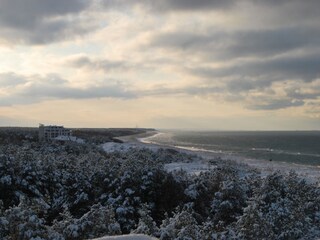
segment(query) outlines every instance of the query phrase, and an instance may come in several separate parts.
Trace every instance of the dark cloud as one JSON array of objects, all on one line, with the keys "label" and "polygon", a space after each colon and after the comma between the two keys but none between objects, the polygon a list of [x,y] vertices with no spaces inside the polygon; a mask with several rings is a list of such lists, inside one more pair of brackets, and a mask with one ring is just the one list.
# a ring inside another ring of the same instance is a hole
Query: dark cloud
[{"label": "dark cloud", "polygon": [[[208,85],[220,84],[224,90],[226,100],[237,101],[240,99],[249,109],[256,110],[272,110],[302,106],[307,101],[320,98],[320,86],[318,80],[320,76],[320,58],[317,52],[311,54],[273,58],[265,60],[253,60],[242,62],[237,62],[229,67],[215,68],[199,68],[188,70],[193,74],[202,77]],[[274,89],[275,85],[280,83],[285,94],[280,99]],[[255,99],[253,104],[247,104],[256,93],[260,97]],[[232,99],[228,99],[230,94],[233,96]]]},{"label": "dark cloud", "polygon": [[[320,56],[317,52],[312,54],[297,56],[288,56],[275,58],[264,60],[254,60],[237,63],[228,67],[214,68],[201,68],[189,69],[190,72],[196,75],[209,79],[232,77],[237,77],[239,80],[234,81],[234,84],[238,84],[240,80],[245,84],[260,87],[270,86],[273,82],[280,81],[285,81],[289,79],[300,79],[306,82],[309,82],[314,80],[320,76]],[[251,89],[249,85],[247,89]],[[254,80],[248,80],[249,78]],[[230,82],[231,85],[233,82]]]},{"label": "dark cloud", "polygon": [[95,26],[86,25],[86,24],[83,25],[76,20],[70,20],[64,19],[66,20],[55,20],[43,23],[36,28],[31,31],[27,30],[20,30],[18,31],[10,29],[9,31],[5,31],[7,34],[7,38],[10,39],[11,43],[19,44],[36,45],[43,45],[61,41],[72,39],[78,36],[84,35],[90,32],[95,29]]},{"label": "dark cloud", "polygon": [[291,107],[295,107],[302,106],[306,103],[305,102],[301,100],[283,99],[275,99],[269,98],[271,99],[265,99],[264,101],[260,99],[257,100],[257,103],[256,103],[246,106],[250,109],[255,110],[276,110]]},{"label": "dark cloud", "polygon": [[89,2],[82,0],[54,0],[56,1],[48,0],[23,0],[25,1],[17,0],[0,0],[0,24],[9,27],[20,29],[31,29],[35,27],[47,18],[54,17],[62,16],[68,14],[77,13],[83,10],[89,6]]},{"label": "dark cloud", "polygon": [[228,60],[236,58],[251,57],[268,57],[285,53],[294,50],[303,48],[318,47],[320,40],[320,28],[311,28],[289,27],[289,28],[255,30],[252,30],[229,32],[210,30],[205,34],[200,34],[188,32],[176,32],[164,33],[156,35],[151,39],[150,46],[155,47],[167,48],[172,50],[183,51],[187,53],[198,54],[203,55],[210,59],[214,58]]},{"label": "dark cloud", "polygon": [[219,93],[223,92],[224,89],[218,87],[202,86],[196,86],[190,87],[190,86],[178,88],[170,88],[166,86],[157,86],[150,90],[145,90],[139,91],[137,92],[140,97],[147,96],[160,96],[175,95],[180,94],[185,95],[200,96],[211,95],[215,93]]},{"label": "dark cloud", "polygon": [[137,97],[135,92],[127,89],[127,87],[118,81],[114,81],[115,83],[102,84],[89,86],[84,88],[72,87],[67,80],[60,77],[56,74],[52,74],[42,77],[37,75],[31,76],[26,76],[8,73],[9,74],[0,74],[3,80],[5,76],[9,77],[5,81],[9,81],[13,76],[17,79],[22,79],[22,81],[16,81],[15,86],[17,86],[23,83],[28,83],[14,89],[14,83],[11,84],[12,88],[10,92],[8,92],[6,96],[0,96],[0,105],[4,106],[16,104],[28,104],[55,99],[83,99],[106,98],[115,98],[128,99]]},{"label": "dark cloud", "polygon": [[163,0],[159,1],[145,0],[101,0],[103,5],[108,8],[120,7],[121,8],[126,7],[130,7],[133,5],[139,5],[144,7],[149,10],[156,12],[160,12],[183,11],[206,11],[214,9],[218,9],[218,10],[231,8],[237,1],[235,0],[226,0],[222,1],[218,0],[196,0],[198,1],[190,0]]},{"label": "dark cloud", "polygon": [[152,5],[153,10],[164,11],[191,11],[200,10],[205,11],[211,9],[226,9],[231,7],[235,4],[236,0],[226,0],[222,1],[218,0],[196,0],[198,1],[190,0],[164,0],[160,1],[152,1],[151,7]]},{"label": "dark cloud", "polygon": [[215,42],[217,43],[223,40],[225,33],[220,32],[220,33],[215,32],[211,34],[200,34],[189,32],[184,32],[174,31],[176,32],[162,33],[153,36],[149,44],[152,47],[158,47],[184,51],[197,53],[198,52],[203,52],[206,48],[207,52],[211,50],[211,45]]},{"label": "dark cloud", "polygon": [[186,11],[186,12],[197,11],[227,10],[232,9],[242,4],[259,6],[263,8],[268,7],[276,8],[283,7],[288,7],[291,11],[296,9],[304,12],[313,12],[315,8],[320,7],[319,1],[315,0],[308,0],[307,5],[305,2],[298,0],[232,0],[223,0],[225,1],[217,0],[163,0],[159,1],[145,0],[100,0],[100,3],[108,9],[117,8],[122,8],[126,7],[130,8],[134,5],[139,5],[145,8],[154,12],[163,12]]},{"label": "dark cloud", "polygon": [[287,96],[293,99],[298,99],[303,100],[305,99],[314,100],[319,98],[320,100],[320,85],[316,86],[313,86],[308,89],[308,91],[304,91],[299,87],[290,87],[286,89],[285,89]]},{"label": "dark cloud", "polygon": [[[255,110],[273,110],[285,108],[302,106],[309,100],[319,98],[319,91],[303,91],[304,86],[311,87],[313,82],[320,78],[320,56],[319,58],[320,29],[317,23],[320,17],[314,14],[310,17],[306,12],[312,12],[320,6],[320,2],[312,0],[308,3],[295,0],[291,1],[287,0],[273,1],[262,0],[258,1],[242,0],[233,5],[233,11],[254,20],[248,26],[244,25],[236,30],[219,28],[214,29],[207,26],[206,30],[201,28],[201,32],[184,30],[165,32],[155,34],[150,38],[149,47],[164,49],[168,52],[178,53],[180,57],[187,59],[182,64],[186,74],[190,74],[202,78],[204,86],[207,86],[208,92],[195,91],[189,94],[202,95],[210,95],[215,98],[223,99],[227,101],[240,101],[248,108]],[[263,13],[265,8],[272,15],[265,26],[261,24],[259,10],[263,18],[269,18]],[[279,96],[278,91],[274,88],[282,86],[286,89],[284,95]],[[244,7],[253,7],[257,12],[251,13]],[[295,84],[297,89],[289,91],[290,86]],[[254,21],[255,16],[260,23],[255,25]],[[188,61],[189,56],[193,61]],[[293,15],[287,16],[288,12]]]},{"label": "dark cloud", "polygon": [[319,118],[320,116],[320,103],[319,101],[317,102],[308,102],[308,104],[307,104],[309,108],[305,111],[309,114],[314,117],[318,120],[318,124],[320,124]]},{"label": "dark cloud", "polygon": [[262,30],[258,30],[244,31],[236,32],[231,34],[223,39],[232,42],[229,46],[227,45],[223,51],[227,51],[225,57],[235,57],[258,56],[262,56],[266,57],[280,54],[297,49],[309,47],[314,47],[318,46],[320,39],[320,28],[280,28],[282,29]]},{"label": "dark cloud", "polygon": [[127,99],[135,97],[135,94],[129,91],[125,90],[125,87],[120,84],[112,84],[106,85],[94,86],[83,88],[79,88],[63,86],[54,86],[46,84],[33,84],[31,85],[21,93],[20,92],[21,96],[29,98],[29,97],[43,99],[81,99],[104,98],[120,98]]},{"label": "dark cloud", "polygon": [[238,93],[247,92],[251,90],[259,90],[261,91],[270,86],[272,81],[270,78],[253,78],[255,79],[249,78],[244,78],[239,78],[233,79],[229,81],[226,81],[226,87],[229,92],[234,93]]},{"label": "dark cloud", "polygon": [[261,8],[267,7],[271,7],[275,11],[279,10],[278,11],[283,13],[287,13],[287,15],[282,16],[284,20],[286,18],[292,19],[296,18],[296,20],[301,20],[300,18],[302,17],[306,19],[307,18],[311,18],[315,16],[319,17],[318,10],[320,7],[320,2],[317,0],[310,0],[306,1],[296,0],[246,0],[242,1],[245,2],[257,5],[263,7]]},{"label": "dark cloud", "polygon": [[231,89],[228,84],[219,87],[211,85],[195,86],[190,86],[178,88],[171,88],[167,86],[159,86],[149,90],[135,90],[126,86],[120,82],[114,81],[107,81],[113,83],[88,86],[84,88],[74,87],[70,86],[69,82],[56,74],[52,74],[42,77],[37,75],[31,76],[24,76],[11,73],[1,74],[3,80],[6,75],[10,81],[13,75],[15,79],[21,79],[14,84],[20,88],[14,88],[13,81],[11,85],[11,91],[5,96],[0,97],[0,106],[27,104],[31,104],[48,100],[63,99],[85,99],[112,98],[129,99],[150,96],[185,95],[206,97],[220,99],[233,102],[241,101],[245,104],[247,108],[254,110],[275,110],[284,108],[301,106],[305,104],[306,100],[318,99],[320,91],[320,86],[312,93],[306,93],[301,91],[300,87],[284,89],[287,96],[279,97],[270,88],[260,89],[260,98],[249,95],[249,89],[253,88],[250,82],[246,83],[239,87],[240,83],[236,84],[240,89]]},{"label": "dark cloud", "polygon": [[99,2],[108,8],[113,9],[118,7],[131,6],[135,4],[139,4],[158,11],[195,10],[205,10],[209,8],[224,8],[229,6],[234,2],[233,0],[221,1],[213,0],[215,1],[203,0],[196,1],[187,0],[161,1],[139,0],[126,1],[126,0],[109,1],[105,0],[99,1],[73,0],[22,0],[0,0],[0,39],[8,44],[37,45],[42,45],[74,38],[74,37],[86,34],[98,28],[98,24],[94,22],[98,19],[83,19],[78,15],[85,11],[91,11],[90,7],[95,2]]},{"label": "dark cloud", "polygon": [[[243,0],[247,2],[251,2],[253,3],[266,5],[273,6],[277,6],[287,4],[297,4],[306,5],[306,2],[302,2],[299,0]],[[308,2],[307,3],[312,5],[313,6],[320,6],[320,4],[318,0],[308,0]]]},{"label": "dark cloud", "polygon": [[287,94],[290,98],[297,99],[316,99],[320,98],[320,91],[312,93],[304,93],[299,91],[297,92],[288,92]]},{"label": "dark cloud", "polygon": [[10,73],[0,73],[0,88],[3,87],[12,87],[28,82],[24,78],[12,72],[8,72]]},{"label": "dark cloud", "polygon": [[124,61],[114,61],[103,59],[93,59],[86,56],[79,56],[81,57],[76,57],[71,60],[68,60],[66,63],[72,67],[79,68],[87,68],[91,70],[101,70],[106,72],[114,70],[123,70],[128,69],[132,67],[131,65]]},{"label": "dark cloud", "polygon": [[[134,96],[138,97],[151,96],[184,95],[207,97],[232,102],[237,102],[241,101],[247,108],[254,110],[273,110],[301,106],[308,100],[315,99],[319,96],[319,92],[307,93],[301,91],[301,87],[314,81],[319,75],[319,63],[320,61],[319,54],[314,53],[301,56],[285,56],[261,60],[240,61],[235,64],[228,67],[212,68],[199,68],[187,69],[191,74],[203,77],[204,81],[202,85],[190,87],[172,88],[160,85],[149,90],[144,90],[134,91]],[[103,60],[95,60],[86,56],[78,57],[68,61],[73,67],[84,67],[92,69],[100,69],[104,70],[111,69],[121,69],[127,64],[120,62],[111,62]],[[279,98],[276,92],[273,88],[273,83],[282,82],[286,95]],[[288,81],[294,79],[297,84],[296,89],[291,89]],[[260,98],[255,99],[253,104],[251,103],[254,93],[259,93]]]},{"label": "dark cloud", "polygon": [[96,71],[102,71],[106,73],[114,72],[123,73],[128,73],[128,71],[136,71],[138,68],[140,72],[148,71],[154,72],[156,68],[158,69],[164,66],[172,66],[174,60],[167,58],[153,58],[147,57],[142,60],[138,61],[130,61],[130,59],[122,60],[115,60],[104,58],[99,58],[91,57],[85,55],[81,56],[69,57],[61,63],[66,66],[78,69],[81,68],[91,71],[95,72]]},{"label": "dark cloud", "polygon": [[289,27],[293,23],[297,23],[308,22],[312,19],[314,25],[318,25],[319,19],[320,0],[309,0],[305,1],[297,0],[219,0],[165,0],[158,1],[142,0],[138,0],[135,2],[139,2],[146,6],[154,12],[160,13],[167,12],[200,12],[205,14],[208,11],[223,11],[228,14],[232,14],[241,12],[245,12],[247,16],[251,16],[252,21],[261,20],[262,14],[259,14],[269,9],[272,13],[271,16],[263,16],[267,18],[270,17],[271,22],[276,23],[286,22]]},{"label": "dark cloud", "polygon": [[[132,88],[110,79],[105,83],[83,87],[75,87],[57,74],[24,76],[12,72],[0,74],[0,89],[4,94],[0,98],[0,105],[27,104],[55,99],[134,98],[148,96],[180,95],[209,97],[217,100],[237,102],[252,110],[273,110],[308,105],[310,101],[319,102],[320,86],[316,81],[320,78],[320,38],[319,15],[320,1],[316,0],[301,1],[297,0],[180,0],[92,0],[0,0],[0,40],[14,44],[47,44],[74,38],[89,33],[97,28],[96,23],[106,26],[109,18],[103,13],[95,14],[89,11],[97,11],[97,7],[105,6],[101,11],[120,9],[126,17],[134,19],[137,13],[155,15],[157,26],[147,32],[146,37],[153,33],[149,43],[134,53],[140,56],[148,55],[143,62],[116,61],[116,60],[83,56],[77,57],[65,62],[68,66],[106,72],[134,70],[140,74],[150,73],[150,80],[153,76],[152,71],[156,69],[158,75],[166,77],[174,68],[187,78],[196,76],[202,81],[198,85],[176,88],[168,86],[158,86],[148,90]],[[195,17],[195,26],[199,24],[199,32],[193,28],[159,33],[157,29],[170,29],[181,26],[180,21],[187,21],[188,16]],[[212,28],[215,18],[211,23],[209,18],[215,10],[222,12],[231,19],[225,27],[223,23],[217,28]],[[165,60],[155,61],[158,52],[152,53],[156,49],[161,49],[161,55],[166,55]],[[132,13],[133,5],[139,5],[143,9]],[[229,24],[237,18],[241,20],[241,24]],[[164,53],[178,53],[180,58],[170,57],[177,55]],[[139,41],[141,32],[137,32],[137,42]],[[204,23],[206,13],[209,21]],[[170,25],[173,18],[177,22]],[[166,13],[173,14],[168,17]]]},{"label": "dark cloud", "polygon": [[0,29],[1,33],[0,38],[12,44],[44,44],[67,39],[86,33],[93,30],[93,26],[87,23],[79,21],[80,20],[75,17],[90,6],[90,1],[80,0],[59,0],[55,1],[47,0],[26,0],[22,1],[18,0],[0,0]]}]

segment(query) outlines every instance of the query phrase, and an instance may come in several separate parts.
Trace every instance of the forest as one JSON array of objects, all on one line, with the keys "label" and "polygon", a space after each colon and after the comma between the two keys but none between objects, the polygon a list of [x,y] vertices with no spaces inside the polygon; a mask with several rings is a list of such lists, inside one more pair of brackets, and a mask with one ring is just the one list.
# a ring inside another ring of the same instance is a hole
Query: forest
[{"label": "forest", "polygon": [[304,178],[293,172],[286,174],[277,171],[267,176],[262,176],[259,171],[242,164],[212,159],[209,164],[213,166],[210,171],[204,171],[199,174],[189,174],[181,170],[169,172],[163,167],[168,163],[197,161],[201,157],[169,149],[161,149],[156,150],[132,148],[126,151],[107,153],[98,145],[93,143],[79,144],[68,142],[39,143],[28,135],[21,140],[11,143],[3,142],[0,147],[0,239],[62,239],[88,239],[110,235],[116,235],[130,233],[141,233],[164,240],[175,239],[312,239],[320,238],[320,190],[319,183]]}]

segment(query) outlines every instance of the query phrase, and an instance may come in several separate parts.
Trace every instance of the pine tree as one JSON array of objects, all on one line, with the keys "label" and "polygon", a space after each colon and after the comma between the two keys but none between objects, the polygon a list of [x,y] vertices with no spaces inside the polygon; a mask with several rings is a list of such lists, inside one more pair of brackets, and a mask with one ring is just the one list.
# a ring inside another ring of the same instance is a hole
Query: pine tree
[{"label": "pine tree", "polygon": [[134,233],[141,234],[145,234],[151,236],[155,236],[155,237],[159,236],[159,229],[153,219],[150,215],[151,211],[149,210],[147,205],[144,204],[140,210],[139,211],[140,219],[139,217],[139,222],[137,228],[132,232]]}]

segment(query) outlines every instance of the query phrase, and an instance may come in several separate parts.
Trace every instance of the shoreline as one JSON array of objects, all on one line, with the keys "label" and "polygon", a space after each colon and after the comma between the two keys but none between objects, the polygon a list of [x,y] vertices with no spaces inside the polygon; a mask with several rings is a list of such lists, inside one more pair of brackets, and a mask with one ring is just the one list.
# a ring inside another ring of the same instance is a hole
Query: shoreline
[{"label": "shoreline", "polygon": [[155,136],[153,135],[160,133],[156,130],[151,130],[153,131],[148,131],[144,133],[142,133],[130,135],[118,137],[113,138],[122,141],[124,143],[136,143],[140,141],[137,139],[149,138],[147,137]]},{"label": "shoreline", "polygon": [[208,151],[185,149],[174,146],[170,146],[166,145],[158,144],[148,140],[150,138],[158,134],[163,134],[158,131],[151,131],[147,134],[145,136],[131,135],[131,138],[126,138],[126,140],[131,140],[126,143],[148,147],[155,148],[153,147],[174,149],[178,151],[190,154],[195,154],[201,157],[208,162],[211,160],[217,160],[227,162],[229,163],[244,164],[249,166],[260,171],[262,175],[270,174],[276,171],[279,171],[283,173],[287,173],[291,171],[295,171],[298,174],[306,178],[320,181],[320,167],[309,165],[302,165],[293,163],[274,161],[261,160],[229,155],[221,153],[208,152]]}]

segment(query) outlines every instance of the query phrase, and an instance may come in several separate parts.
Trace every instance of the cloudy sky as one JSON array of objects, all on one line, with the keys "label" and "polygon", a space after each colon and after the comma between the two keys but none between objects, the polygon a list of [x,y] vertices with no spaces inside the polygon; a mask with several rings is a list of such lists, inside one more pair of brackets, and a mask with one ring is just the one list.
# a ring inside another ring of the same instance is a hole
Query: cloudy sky
[{"label": "cloudy sky", "polygon": [[320,1],[316,0],[164,0],[158,1],[142,0],[0,0],[0,126],[35,126],[39,123],[52,124],[62,124],[69,127],[140,127],[227,130],[303,130],[320,129]]}]

